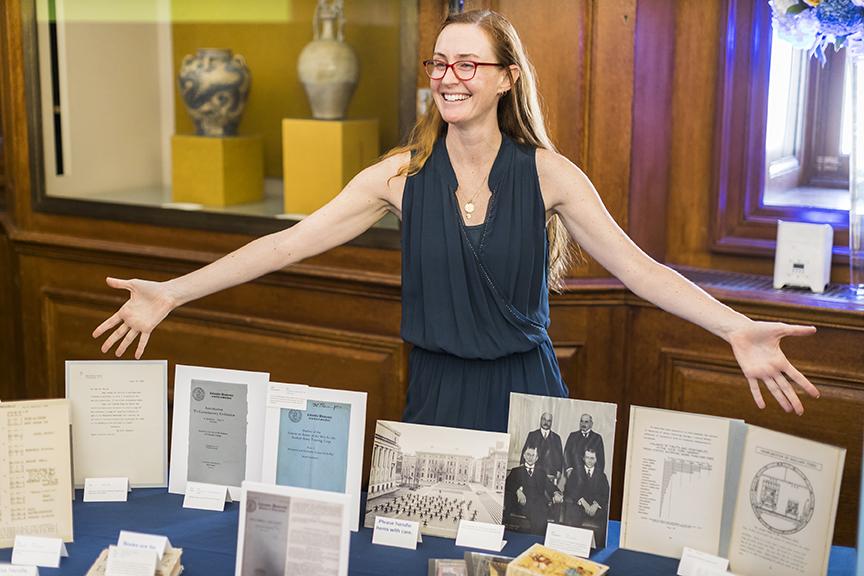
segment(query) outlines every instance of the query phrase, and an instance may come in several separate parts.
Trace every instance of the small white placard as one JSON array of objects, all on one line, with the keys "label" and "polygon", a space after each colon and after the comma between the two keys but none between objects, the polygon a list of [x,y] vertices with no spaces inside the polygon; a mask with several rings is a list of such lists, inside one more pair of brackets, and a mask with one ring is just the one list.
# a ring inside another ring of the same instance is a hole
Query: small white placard
[{"label": "small white placard", "polygon": [[305,411],[307,408],[308,386],[299,384],[289,384],[274,382],[270,382],[268,386],[266,405],[273,407]]},{"label": "small white placard", "polygon": [[61,538],[53,538],[24,535],[16,535],[11,560],[11,564],[59,568],[61,557],[67,557],[68,555],[65,545]]},{"label": "small white placard", "polygon": [[12,549],[12,564],[31,566],[41,566],[45,568],[60,568],[60,557],[70,555],[66,550],[66,546],[61,538],[44,538],[40,536],[27,536],[20,534],[15,537],[15,545]]},{"label": "small white placard", "polygon": [[83,502],[126,502],[128,498],[129,486],[129,481],[127,477],[104,477],[100,478],[85,478]]},{"label": "small white placard", "polygon": [[0,576],[39,576],[38,568],[35,566],[16,566],[9,564],[0,564]]},{"label": "small white placard", "polygon": [[110,546],[105,576],[154,576],[159,560],[157,553],[153,550],[148,550],[115,546]]},{"label": "small white placard", "polygon": [[136,549],[151,550],[156,552],[160,561],[163,555],[171,546],[169,539],[165,536],[139,533],[125,530],[120,532],[117,543],[118,547],[132,548]]},{"label": "small white placard", "polygon": [[398,547],[407,549],[416,550],[417,544],[419,537],[419,522],[378,516],[376,516],[375,520],[372,543],[381,545]]},{"label": "small white placard", "polygon": [[455,545],[460,546],[488,550],[498,552],[502,550],[506,543],[503,539],[505,525],[465,520],[460,520]]},{"label": "small white placard", "polygon": [[190,481],[186,483],[185,495],[183,503],[183,508],[188,508],[215,511],[224,511],[224,507],[226,500],[231,502],[229,492],[227,486],[195,482]]},{"label": "small white placard", "polygon": [[686,547],[684,547],[682,556],[677,571],[677,576],[712,576],[716,574],[725,574],[730,560]]},{"label": "small white placard", "polygon": [[548,547],[570,555],[585,558],[589,558],[594,538],[594,534],[592,530],[551,523],[547,523],[547,528],[544,545]]}]

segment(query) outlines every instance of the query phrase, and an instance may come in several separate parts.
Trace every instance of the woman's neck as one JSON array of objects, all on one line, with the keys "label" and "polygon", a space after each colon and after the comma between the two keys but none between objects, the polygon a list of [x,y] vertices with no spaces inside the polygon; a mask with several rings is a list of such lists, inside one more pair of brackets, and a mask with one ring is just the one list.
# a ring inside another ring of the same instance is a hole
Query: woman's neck
[{"label": "woman's neck", "polygon": [[484,127],[460,128],[452,125],[448,126],[445,142],[451,162],[457,173],[461,173],[464,169],[471,172],[480,169],[488,169],[498,152],[502,138],[497,122],[493,125]]}]

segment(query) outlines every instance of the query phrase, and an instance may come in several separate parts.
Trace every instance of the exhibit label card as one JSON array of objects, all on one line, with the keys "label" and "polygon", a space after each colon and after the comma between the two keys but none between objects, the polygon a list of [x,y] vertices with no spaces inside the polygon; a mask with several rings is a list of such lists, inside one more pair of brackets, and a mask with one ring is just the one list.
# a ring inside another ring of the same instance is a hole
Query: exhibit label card
[{"label": "exhibit label card", "polygon": [[307,401],[309,389],[308,385],[270,382],[268,386],[267,401],[267,406],[272,407],[305,411],[307,408]]},{"label": "exhibit label card", "polygon": [[126,531],[125,530],[120,532],[118,539],[117,545],[121,547],[147,550],[151,550],[157,553],[159,560],[161,560],[164,554],[171,546],[169,539],[165,536]]},{"label": "exhibit label card", "polygon": [[383,545],[416,550],[419,534],[419,522],[385,517],[376,517],[375,522],[372,540],[373,544]]},{"label": "exhibit label card", "polygon": [[76,487],[83,486],[86,478],[114,477],[126,476],[132,487],[163,487],[167,485],[168,474],[167,425],[167,361],[66,361],[66,396],[71,406],[74,469]]},{"label": "exhibit label card", "polygon": [[699,551],[685,546],[677,571],[677,576],[697,576],[714,573],[724,574],[728,567],[729,563],[728,559]]},{"label": "exhibit label card", "polygon": [[0,406],[0,438],[7,439],[0,460],[0,548],[12,547],[16,534],[37,534],[57,537],[70,543],[73,538],[69,403],[64,399],[4,402]]},{"label": "exhibit label card", "polygon": [[183,507],[187,508],[214,511],[224,511],[224,507],[226,500],[230,500],[230,495],[227,487],[223,485],[217,485],[189,481],[186,485],[186,490],[184,498]]},{"label": "exhibit label card", "polygon": [[503,539],[505,526],[502,524],[495,524],[466,520],[461,520],[459,524],[455,545],[460,546],[494,551],[499,553],[507,543]]},{"label": "exhibit label card", "polygon": [[350,529],[348,523],[348,496],[344,494],[244,482],[243,499],[244,504],[241,508],[238,532],[238,550],[235,574],[239,576],[256,576],[260,574],[312,574],[323,576],[347,576]]},{"label": "exhibit label card", "polygon": [[124,502],[128,500],[129,484],[129,480],[125,477],[119,477],[115,478],[85,478],[83,502]]},{"label": "exhibit label card", "polygon": [[16,566],[9,564],[0,564],[0,576],[39,576],[38,568],[35,566]]},{"label": "exhibit label card", "polygon": [[594,539],[594,532],[591,530],[553,523],[547,523],[547,528],[544,545],[573,556],[588,558],[591,550]]},{"label": "exhibit label card", "polygon": [[149,550],[116,546],[110,546],[109,551],[105,576],[153,576],[156,572],[157,567],[159,560],[157,553],[153,550]]},{"label": "exhibit label card", "polygon": [[43,567],[58,568],[62,557],[68,556],[65,545],[60,538],[52,538],[23,535],[18,534],[15,538],[11,560],[12,564],[38,566]]}]

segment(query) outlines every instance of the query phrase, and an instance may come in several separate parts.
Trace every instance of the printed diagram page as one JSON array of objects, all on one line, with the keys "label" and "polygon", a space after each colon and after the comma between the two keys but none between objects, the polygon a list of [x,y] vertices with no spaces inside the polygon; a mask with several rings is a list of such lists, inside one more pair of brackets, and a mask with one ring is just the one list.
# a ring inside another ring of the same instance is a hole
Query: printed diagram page
[{"label": "printed diagram page", "polygon": [[720,542],[727,457],[731,420],[708,416],[633,406],[631,410],[620,547],[671,557],[680,557],[685,546],[717,555]]},{"label": "printed diagram page", "polygon": [[774,576],[808,576],[826,574],[846,450],[750,425],[747,435],[741,477],[738,488],[729,557],[731,569],[737,573],[770,574]]}]

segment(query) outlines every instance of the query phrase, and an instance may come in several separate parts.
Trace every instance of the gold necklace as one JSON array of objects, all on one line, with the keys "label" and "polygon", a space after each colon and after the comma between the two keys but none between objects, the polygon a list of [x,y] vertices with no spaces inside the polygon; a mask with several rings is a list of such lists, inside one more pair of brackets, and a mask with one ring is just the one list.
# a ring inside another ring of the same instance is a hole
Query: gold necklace
[{"label": "gold necklace", "polygon": [[488,178],[488,173],[477,189],[474,194],[468,201],[464,203],[463,208],[465,215],[465,220],[470,220],[475,209],[474,201],[484,187],[485,184]]}]

